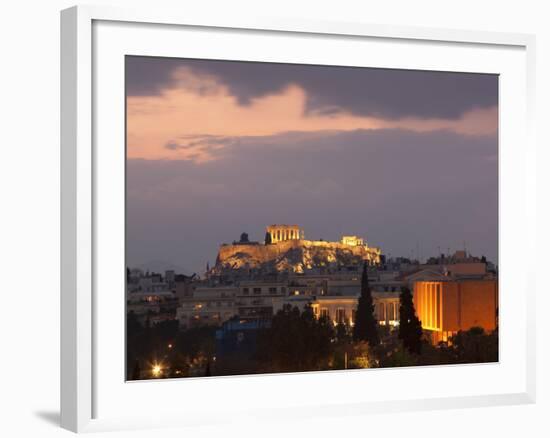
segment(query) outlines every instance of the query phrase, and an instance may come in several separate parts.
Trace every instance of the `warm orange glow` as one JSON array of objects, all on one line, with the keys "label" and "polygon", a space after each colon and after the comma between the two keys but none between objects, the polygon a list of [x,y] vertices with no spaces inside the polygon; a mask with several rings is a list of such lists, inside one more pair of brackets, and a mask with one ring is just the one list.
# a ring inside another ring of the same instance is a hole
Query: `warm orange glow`
[{"label": "warm orange glow", "polygon": [[462,330],[468,330],[473,327],[480,327],[487,331],[492,331],[497,327],[496,316],[498,289],[497,282],[493,280],[452,280],[448,281],[419,281],[414,284],[414,302],[416,314],[421,321],[423,329],[431,332],[433,343],[446,342],[449,333],[455,333]]},{"label": "warm orange glow", "polygon": [[[306,92],[297,85],[291,85],[278,93],[256,98],[247,106],[240,105],[227,88],[206,75],[198,76],[185,67],[176,72],[177,83],[157,96],[132,96],[127,98],[128,118],[128,157],[150,159],[182,159],[202,163],[216,159],[214,151],[226,148],[227,144],[216,142],[209,144],[203,142],[186,139],[186,136],[200,136],[206,134],[211,136],[249,138],[262,145],[261,138],[294,131],[323,136],[329,131],[350,131],[358,129],[374,130],[379,129],[404,129],[420,132],[443,130],[469,135],[494,135],[497,129],[498,111],[496,107],[470,110],[457,120],[405,118],[392,120],[374,117],[358,116],[344,110],[328,115],[305,112],[307,97]],[[182,120],[191,130],[182,132]],[[169,143],[177,147],[170,149],[164,146]]]},{"label": "warm orange glow", "polygon": [[161,376],[163,371],[163,367],[161,363],[154,363],[151,369],[151,374],[152,372],[153,377],[159,377]]}]

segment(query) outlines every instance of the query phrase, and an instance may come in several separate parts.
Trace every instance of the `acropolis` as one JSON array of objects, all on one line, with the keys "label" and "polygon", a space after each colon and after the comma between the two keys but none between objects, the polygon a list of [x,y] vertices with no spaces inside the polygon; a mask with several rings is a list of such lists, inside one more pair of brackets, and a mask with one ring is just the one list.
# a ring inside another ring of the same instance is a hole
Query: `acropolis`
[{"label": "acropolis", "polygon": [[214,271],[263,268],[280,272],[285,271],[300,273],[310,269],[344,266],[367,262],[372,265],[379,265],[382,257],[380,248],[369,246],[363,238],[353,235],[346,235],[341,237],[340,241],[307,240],[303,229],[297,225],[279,224],[274,224],[266,227],[265,242],[236,241],[231,244],[222,244],[219,250]]}]

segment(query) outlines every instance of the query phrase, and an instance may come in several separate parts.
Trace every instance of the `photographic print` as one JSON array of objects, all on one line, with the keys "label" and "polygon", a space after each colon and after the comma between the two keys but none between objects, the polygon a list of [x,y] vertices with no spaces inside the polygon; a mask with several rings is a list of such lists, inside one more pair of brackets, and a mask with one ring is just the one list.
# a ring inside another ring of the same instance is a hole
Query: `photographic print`
[{"label": "photographic print", "polygon": [[498,362],[498,75],[358,67],[125,56],[126,111],[126,380],[177,378]]}]

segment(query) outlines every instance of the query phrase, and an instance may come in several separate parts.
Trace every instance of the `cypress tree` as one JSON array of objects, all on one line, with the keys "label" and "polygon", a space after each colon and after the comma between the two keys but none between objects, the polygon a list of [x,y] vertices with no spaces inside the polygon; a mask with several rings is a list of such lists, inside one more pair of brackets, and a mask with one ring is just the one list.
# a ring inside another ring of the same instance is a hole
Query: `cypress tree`
[{"label": "cypress tree", "polygon": [[265,245],[268,245],[272,243],[272,241],[271,234],[268,232],[266,232],[265,237]]},{"label": "cypress tree", "polygon": [[422,345],[421,341],[422,337],[422,327],[421,322],[416,315],[412,295],[410,289],[407,287],[402,287],[400,297],[400,320],[398,337],[402,340],[404,347],[411,353],[420,354]]},{"label": "cypress tree", "polygon": [[355,342],[362,341],[366,341],[372,347],[376,346],[380,343],[377,328],[377,323],[374,317],[374,306],[371,291],[369,284],[367,269],[367,264],[364,262],[361,283],[361,294],[359,298],[356,313],[355,324],[353,328],[353,339]]}]

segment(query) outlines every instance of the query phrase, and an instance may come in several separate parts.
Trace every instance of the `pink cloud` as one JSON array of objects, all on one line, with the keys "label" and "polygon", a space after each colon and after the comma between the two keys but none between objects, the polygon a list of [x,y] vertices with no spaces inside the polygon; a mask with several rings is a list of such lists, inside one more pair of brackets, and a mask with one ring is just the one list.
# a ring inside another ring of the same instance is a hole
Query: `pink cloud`
[{"label": "pink cloud", "polygon": [[[458,120],[438,119],[422,119],[411,117],[399,119],[388,119],[358,116],[336,108],[328,114],[306,113],[305,109],[307,97],[304,90],[297,85],[290,85],[278,93],[253,99],[249,105],[240,105],[226,87],[219,84],[213,76],[205,75],[197,76],[188,68],[176,69],[174,86],[165,90],[158,96],[134,96],[127,99],[128,158],[159,159],[178,159],[189,160],[199,163],[206,162],[222,155],[216,153],[239,138],[268,137],[291,131],[313,134],[329,130],[340,131],[390,129],[402,129],[417,132],[429,132],[445,130],[464,135],[495,135],[498,127],[498,109],[494,107],[483,109],[475,109],[465,113]],[[259,147],[266,142],[258,142]]]}]

